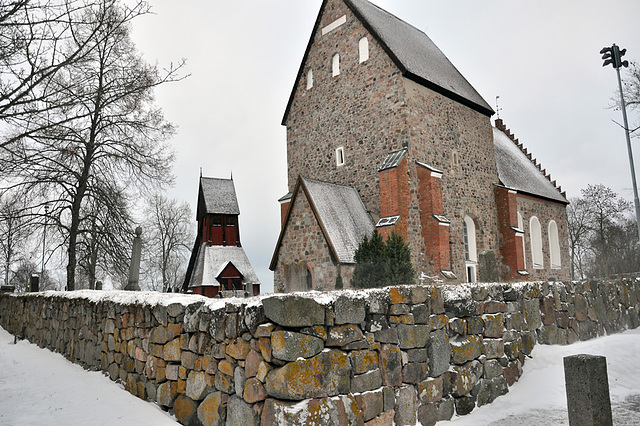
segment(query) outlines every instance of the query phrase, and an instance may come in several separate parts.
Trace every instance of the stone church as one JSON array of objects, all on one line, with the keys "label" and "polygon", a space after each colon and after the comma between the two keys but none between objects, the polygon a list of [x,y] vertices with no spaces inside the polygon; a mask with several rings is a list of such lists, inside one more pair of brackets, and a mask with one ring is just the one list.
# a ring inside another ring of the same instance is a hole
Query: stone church
[{"label": "stone church", "polygon": [[394,230],[408,241],[417,282],[456,282],[565,279],[569,277],[569,265],[566,196],[525,147],[511,133],[501,120],[490,121],[494,111],[426,34],[366,0],[325,0],[322,4],[282,120],[287,132],[288,194],[281,198],[282,227],[270,267],[274,272],[274,291],[329,290],[341,285],[348,289],[354,267],[354,253],[363,237],[377,229],[384,237]]}]

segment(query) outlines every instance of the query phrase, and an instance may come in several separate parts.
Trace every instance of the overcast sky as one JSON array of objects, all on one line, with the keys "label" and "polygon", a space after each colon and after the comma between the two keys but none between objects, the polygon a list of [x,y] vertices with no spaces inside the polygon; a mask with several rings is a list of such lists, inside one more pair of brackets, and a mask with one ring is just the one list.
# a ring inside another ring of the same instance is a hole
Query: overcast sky
[{"label": "overcast sky", "polygon": [[[263,285],[263,292],[272,291],[274,278],[268,267],[280,229],[279,198],[286,193],[286,132],[280,123],[322,0],[236,0],[228,2],[204,0],[149,0],[156,14],[137,19],[132,36],[146,59],[162,66],[185,57],[190,78],[158,89],[157,102],[168,119],[179,127],[174,140],[176,185],[168,195],[189,202],[195,211],[200,166],[204,176],[227,178],[233,173],[240,209],[241,241]],[[521,1],[507,0],[469,1],[375,0],[376,4],[425,32],[493,108],[499,95],[500,117],[570,197],[576,197],[588,183],[603,183],[632,202],[631,180],[624,131],[611,120],[622,122],[621,112],[609,108],[618,85],[613,67],[603,68],[599,50],[614,43],[629,50],[625,59],[640,61],[640,1],[554,0]],[[640,162],[640,143],[635,138],[636,163]]]}]

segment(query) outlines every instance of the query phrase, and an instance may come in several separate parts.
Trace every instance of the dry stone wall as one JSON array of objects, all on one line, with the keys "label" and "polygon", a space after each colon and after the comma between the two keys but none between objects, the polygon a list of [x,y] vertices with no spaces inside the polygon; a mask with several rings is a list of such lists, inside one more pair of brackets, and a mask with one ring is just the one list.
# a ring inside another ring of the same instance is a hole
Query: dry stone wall
[{"label": "dry stone wall", "polygon": [[363,291],[289,294],[247,299],[210,300],[197,296],[91,291],[0,296],[0,325],[11,333],[63,354],[66,358],[89,369],[100,370],[138,397],[154,402],[173,413],[184,425],[397,425],[432,424],[494,401],[519,379],[523,365],[536,344],[567,344],[638,326],[640,279],[605,282],[490,284],[446,286],[405,286]]}]

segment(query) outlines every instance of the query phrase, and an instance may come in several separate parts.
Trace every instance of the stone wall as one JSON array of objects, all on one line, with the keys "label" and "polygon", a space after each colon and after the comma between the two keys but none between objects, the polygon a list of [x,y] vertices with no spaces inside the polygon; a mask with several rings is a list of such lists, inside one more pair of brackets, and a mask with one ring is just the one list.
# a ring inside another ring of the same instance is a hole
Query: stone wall
[{"label": "stone wall", "polygon": [[114,380],[121,381],[129,392],[169,410],[185,425],[271,425],[280,424],[303,425],[415,425],[417,420],[424,425],[468,413],[504,394],[520,377],[524,363],[536,344],[567,344],[638,326],[640,279],[613,282],[488,284],[448,286],[407,286],[361,291],[287,294],[245,299],[212,300],[196,296],[141,293],[85,291],[0,296],[0,325],[11,333],[58,352],[88,369],[102,370]]}]

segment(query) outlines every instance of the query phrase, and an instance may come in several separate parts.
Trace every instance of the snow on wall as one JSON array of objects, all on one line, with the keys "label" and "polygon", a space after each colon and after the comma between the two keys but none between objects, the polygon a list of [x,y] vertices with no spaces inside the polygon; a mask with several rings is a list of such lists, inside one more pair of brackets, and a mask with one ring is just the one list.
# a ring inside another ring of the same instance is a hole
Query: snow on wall
[{"label": "snow on wall", "polygon": [[504,394],[519,379],[525,361],[536,344],[567,344],[639,326],[640,279],[605,282],[564,283],[471,284],[444,286],[403,286],[369,290],[281,294],[243,299],[214,300],[192,295],[107,291],[50,292],[0,296],[0,326],[14,334],[55,351],[86,368],[100,370],[135,395],[172,411],[182,424],[346,424],[361,424],[373,419],[386,424],[430,424],[472,411]]}]

